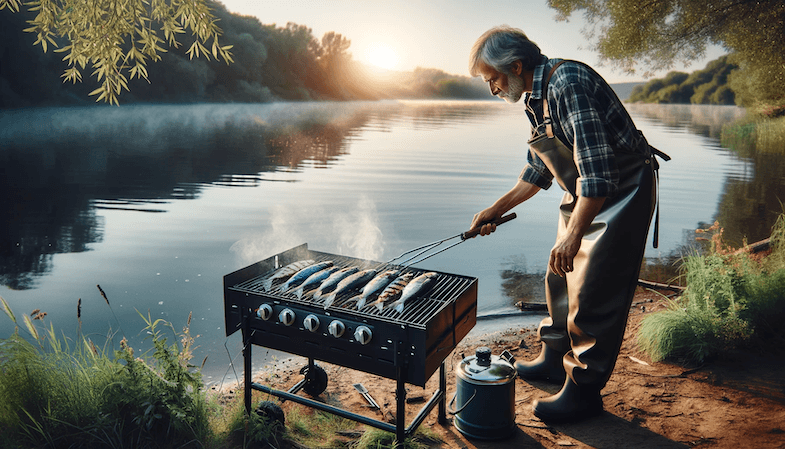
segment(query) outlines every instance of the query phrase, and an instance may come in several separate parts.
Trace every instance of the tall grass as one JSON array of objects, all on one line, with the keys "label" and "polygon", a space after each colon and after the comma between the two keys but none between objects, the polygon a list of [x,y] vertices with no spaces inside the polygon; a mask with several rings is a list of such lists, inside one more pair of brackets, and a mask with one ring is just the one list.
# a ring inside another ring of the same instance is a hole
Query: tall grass
[{"label": "tall grass", "polygon": [[[110,333],[103,346],[98,347],[78,330],[77,338],[58,337],[52,324],[47,327],[41,324],[47,313],[37,310],[19,319],[1,296],[0,307],[15,325],[14,334],[0,341],[0,449],[59,448],[197,448],[220,449],[282,447],[287,439],[306,447],[346,447],[382,449],[392,447],[393,434],[369,429],[357,441],[347,442],[338,435],[357,428],[358,423],[287,402],[286,427],[259,413],[246,414],[242,394],[238,394],[224,403],[218,394],[209,395],[204,391],[199,368],[190,364],[194,340],[189,333],[190,317],[182,332],[177,332],[171,323],[140,314],[152,348],[137,356],[124,337],[119,343],[120,349],[115,351],[111,346],[115,335]],[[437,438],[419,431],[404,443],[406,449],[422,448]],[[254,402],[269,398],[254,390]],[[77,317],[81,324],[81,299],[77,305]],[[31,336],[27,339],[20,336],[20,328]],[[107,304],[112,307],[103,290],[98,287]]]},{"label": "tall grass", "polygon": [[[66,337],[58,337],[51,324],[41,330],[24,314],[24,324],[31,336],[31,342],[21,337],[18,326],[13,335],[0,341],[0,435],[0,448],[96,448],[139,448],[200,447],[210,436],[208,409],[199,372],[189,363],[193,341],[187,328],[178,334],[170,323],[141,316],[155,352],[137,357],[124,338],[120,343],[121,349],[115,352],[110,346],[113,335],[108,337],[106,346],[98,347],[88,338],[79,335],[72,345]],[[16,325],[17,319],[7,302],[0,297],[3,309]],[[176,342],[169,345],[168,330]]]},{"label": "tall grass", "polygon": [[727,350],[753,346],[762,350],[777,349],[785,342],[776,327],[785,317],[785,232],[785,216],[781,215],[773,228],[771,241],[772,253],[761,261],[746,252],[726,247],[721,240],[722,230],[717,224],[709,230],[714,232],[706,254],[694,254],[686,257],[681,268],[687,287],[682,296],[670,302],[666,311],[654,313],[644,319],[638,334],[638,344],[655,361],[674,358],[690,363],[701,363]]},{"label": "tall grass", "polygon": [[755,154],[785,154],[785,107],[781,107],[757,112],[751,112],[744,118],[737,122],[728,125],[723,128],[721,140],[723,144],[737,152],[742,156],[749,157]]}]

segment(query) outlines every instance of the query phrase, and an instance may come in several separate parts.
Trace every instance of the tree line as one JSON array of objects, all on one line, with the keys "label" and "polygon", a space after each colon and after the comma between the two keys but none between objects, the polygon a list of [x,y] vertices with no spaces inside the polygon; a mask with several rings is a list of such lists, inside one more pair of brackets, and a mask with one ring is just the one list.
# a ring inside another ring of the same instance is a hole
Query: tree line
[{"label": "tree line", "polygon": [[737,96],[734,87],[734,71],[738,70],[738,65],[729,62],[730,57],[726,55],[708,63],[704,69],[688,73],[676,71],[669,72],[664,78],[653,79],[644,84],[634,87],[627,101],[632,102],[657,103],[693,104],[728,105],[736,104],[738,100],[742,100],[744,96]]},{"label": "tree line", "polygon": [[[127,89],[119,97],[119,102],[166,103],[305,101],[318,100],[373,100],[391,98],[488,98],[487,89],[479,80],[445,73],[439,70],[422,68],[379,79],[364,65],[352,59],[349,38],[335,32],[328,32],[319,40],[307,26],[291,23],[281,26],[262,23],[255,17],[231,13],[219,2],[207,1],[222,31],[221,45],[231,46],[231,64],[209,57],[191,58],[189,43],[169,48],[159,54],[161,59],[147,67],[147,79],[140,77],[127,79]],[[89,104],[95,99],[89,95],[95,88],[95,76],[88,66],[80,83],[63,82],[64,72],[69,67],[62,61],[63,53],[55,53],[51,47],[44,53],[39,45],[34,45],[36,35],[23,31],[37,15],[22,8],[19,12],[0,11],[0,108]],[[69,43],[54,40],[61,49]]]}]

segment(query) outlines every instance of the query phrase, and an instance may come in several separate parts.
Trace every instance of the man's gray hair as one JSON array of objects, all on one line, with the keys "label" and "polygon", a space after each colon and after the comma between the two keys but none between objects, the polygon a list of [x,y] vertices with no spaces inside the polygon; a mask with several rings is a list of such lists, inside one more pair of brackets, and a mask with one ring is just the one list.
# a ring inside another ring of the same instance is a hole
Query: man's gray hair
[{"label": "man's gray hair", "polygon": [[501,25],[488,30],[475,42],[470,54],[469,71],[472,76],[479,76],[479,66],[484,63],[498,71],[507,74],[511,73],[511,66],[516,60],[520,60],[524,70],[533,70],[540,61],[542,57],[541,51],[537,44],[531,41],[522,30],[505,25]]}]

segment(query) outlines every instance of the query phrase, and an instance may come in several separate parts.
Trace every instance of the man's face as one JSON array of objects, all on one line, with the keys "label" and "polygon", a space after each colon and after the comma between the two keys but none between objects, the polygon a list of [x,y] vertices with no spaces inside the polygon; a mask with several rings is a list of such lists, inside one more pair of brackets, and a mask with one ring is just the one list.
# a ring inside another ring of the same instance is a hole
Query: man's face
[{"label": "man's face", "polygon": [[523,77],[512,73],[508,75],[498,71],[492,67],[485,64],[481,64],[478,68],[484,82],[488,83],[492,95],[500,97],[509,103],[515,103],[521,99],[525,89],[525,83]]}]

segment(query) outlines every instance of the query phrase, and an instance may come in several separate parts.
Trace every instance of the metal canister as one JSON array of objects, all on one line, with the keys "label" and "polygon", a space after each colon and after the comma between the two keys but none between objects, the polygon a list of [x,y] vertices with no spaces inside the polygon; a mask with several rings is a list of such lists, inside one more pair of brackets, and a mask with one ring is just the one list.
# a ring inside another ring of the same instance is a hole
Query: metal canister
[{"label": "metal canister", "polygon": [[458,431],[470,438],[489,440],[501,439],[510,436],[516,428],[515,419],[515,380],[517,373],[513,365],[503,357],[493,355],[489,347],[481,347],[476,349],[475,355],[464,358],[456,369],[456,393],[451,403],[456,402],[456,408],[450,412],[454,415],[453,422]]}]

